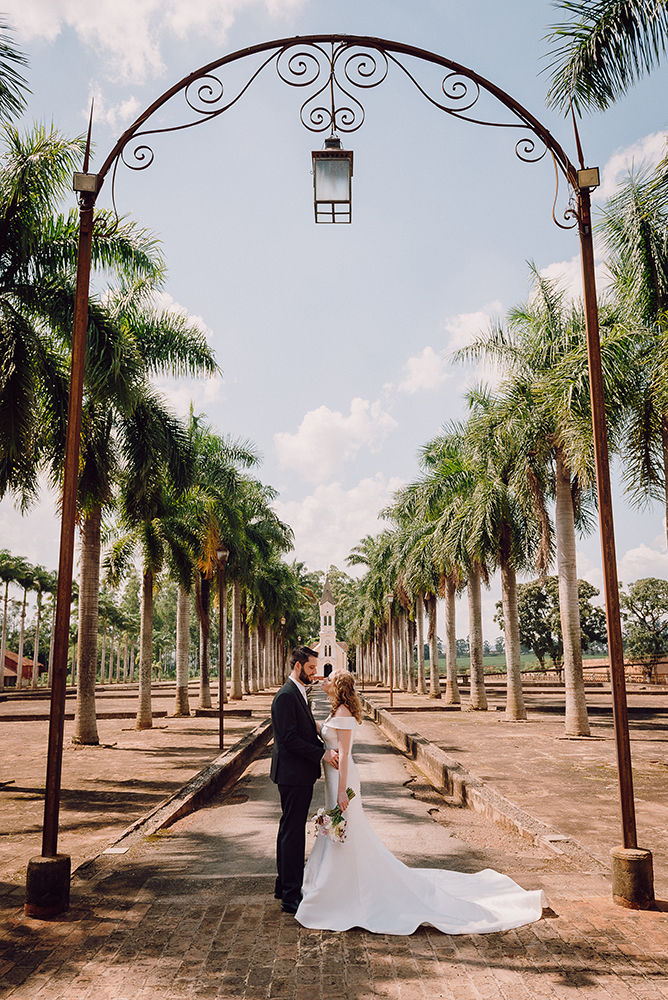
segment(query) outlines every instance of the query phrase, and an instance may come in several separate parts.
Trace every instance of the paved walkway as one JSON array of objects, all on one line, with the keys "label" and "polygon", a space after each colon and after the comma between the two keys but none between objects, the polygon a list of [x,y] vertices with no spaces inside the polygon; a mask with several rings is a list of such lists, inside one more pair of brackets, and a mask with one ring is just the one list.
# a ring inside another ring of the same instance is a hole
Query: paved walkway
[{"label": "paved walkway", "polygon": [[[582,1000],[657,1000],[668,997],[668,912],[632,912],[611,904],[608,870],[589,854],[560,855],[501,830],[470,810],[454,808],[442,799],[370,723],[365,723],[358,751],[365,805],[375,829],[404,862],[470,871],[489,866],[502,869],[527,888],[543,887],[552,907],[537,924],[499,935],[450,937],[423,927],[409,937],[374,936],[358,930],[340,934],[304,930],[273,901],[273,853],[278,807],[276,791],[268,779],[268,756],[257,761],[228,795],[121,855],[105,856],[83,868],[73,880],[73,903],[69,913],[53,921],[33,921],[22,916],[20,890],[5,886],[5,929],[0,938],[0,996],[20,1000],[124,1000],[129,997],[171,1000],[215,996],[254,1000],[271,997],[299,1000],[441,997],[453,1000],[515,1000],[551,998]],[[535,814],[543,799],[554,826],[555,762],[574,778],[569,793],[577,806],[558,812],[565,825],[578,815],[582,826],[596,822],[601,858],[617,840],[613,788],[581,796],[593,776],[572,751],[604,746],[610,739],[571,742],[559,739],[560,718],[544,700],[540,719],[519,726],[501,722],[498,713],[404,711],[402,717],[424,736],[431,725],[438,742],[472,771],[474,759],[485,763],[483,776],[510,797],[516,792],[524,809]],[[663,743],[659,698],[645,727],[633,730],[637,741]],[[421,699],[399,695],[399,707],[416,707]],[[646,766],[659,757],[660,749],[647,751]],[[655,788],[653,784],[642,791],[648,807]],[[518,788],[505,776],[510,772],[522,776]],[[590,767],[597,781],[598,757]],[[96,760],[112,759],[99,751]]]},{"label": "paved walkway", "polygon": [[[440,704],[427,697],[394,693],[394,713],[409,730],[434,743],[491,787],[530,814],[578,842],[607,867],[610,862],[610,850],[621,843],[615,742],[609,689],[595,687],[587,692],[592,737],[575,739],[564,738],[563,689],[537,687],[525,689],[528,721],[518,724],[504,719],[505,688],[500,685],[489,690],[490,711],[484,713],[467,711],[467,692],[463,692],[462,711],[433,710]],[[657,895],[668,900],[668,691],[632,690],[628,694],[630,738],[639,845],[653,852]],[[375,705],[386,707],[390,704],[388,691],[366,691]]]},{"label": "paved walkway", "polygon": [[[173,717],[175,694],[174,685],[155,686],[152,702],[155,716],[152,730],[134,729],[138,686],[112,686],[97,696],[99,746],[78,746],[72,743],[73,721],[65,722],[59,841],[59,851],[71,855],[73,868],[100,852],[131,823],[171,795],[219,754],[218,719],[202,717]],[[39,717],[48,714],[48,700],[10,697],[0,703],[0,878],[6,883],[23,887],[28,860],[41,852],[48,721]],[[229,713],[225,720],[225,747],[230,747],[270,715],[272,692],[228,704],[229,710],[247,713],[241,717]],[[198,706],[198,686],[192,684],[189,692],[191,712]],[[67,698],[67,714],[73,714],[75,698]]]}]

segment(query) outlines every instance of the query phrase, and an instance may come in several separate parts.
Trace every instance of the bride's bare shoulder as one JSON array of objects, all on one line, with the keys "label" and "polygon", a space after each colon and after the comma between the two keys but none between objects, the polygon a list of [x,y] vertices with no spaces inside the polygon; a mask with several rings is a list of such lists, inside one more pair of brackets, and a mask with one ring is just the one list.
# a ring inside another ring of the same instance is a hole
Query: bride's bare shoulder
[{"label": "bride's bare shoulder", "polygon": [[349,718],[352,717],[352,714],[346,706],[342,704],[337,708],[335,713],[335,717]]}]

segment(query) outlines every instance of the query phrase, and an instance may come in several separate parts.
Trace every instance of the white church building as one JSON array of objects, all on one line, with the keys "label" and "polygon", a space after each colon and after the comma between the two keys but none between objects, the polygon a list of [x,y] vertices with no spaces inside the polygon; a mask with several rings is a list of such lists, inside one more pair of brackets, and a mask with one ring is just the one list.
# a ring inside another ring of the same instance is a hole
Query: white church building
[{"label": "white church building", "polygon": [[319,641],[313,647],[318,653],[318,669],[326,676],[333,672],[348,669],[348,647],[346,643],[337,641],[335,616],[336,606],[329,582],[328,577],[326,577],[320,602],[320,628]]}]

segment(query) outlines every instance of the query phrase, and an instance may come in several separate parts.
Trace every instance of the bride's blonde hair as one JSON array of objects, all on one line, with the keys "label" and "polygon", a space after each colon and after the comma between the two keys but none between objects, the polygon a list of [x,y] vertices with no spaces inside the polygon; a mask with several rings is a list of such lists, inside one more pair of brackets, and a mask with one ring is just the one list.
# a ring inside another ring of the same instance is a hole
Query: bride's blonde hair
[{"label": "bride's blonde hair", "polygon": [[354,678],[350,673],[342,671],[337,671],[331,676],[332,690],[331,696],[332,704],[332,715],[343,704],[360,725],[362,721],[362,710],[354,685]]}]

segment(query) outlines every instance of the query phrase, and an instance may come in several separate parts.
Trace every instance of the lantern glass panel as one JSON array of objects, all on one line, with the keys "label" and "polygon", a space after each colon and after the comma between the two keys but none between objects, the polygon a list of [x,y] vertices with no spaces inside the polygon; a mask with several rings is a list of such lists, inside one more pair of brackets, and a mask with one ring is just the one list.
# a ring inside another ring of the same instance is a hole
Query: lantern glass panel
[{"label": "lantern glass panel", "polygon": [[348,201],[350,197],[350,163],[348,159],[333,159],[319,158],[315,164],[315,189],[317,201]]}]

